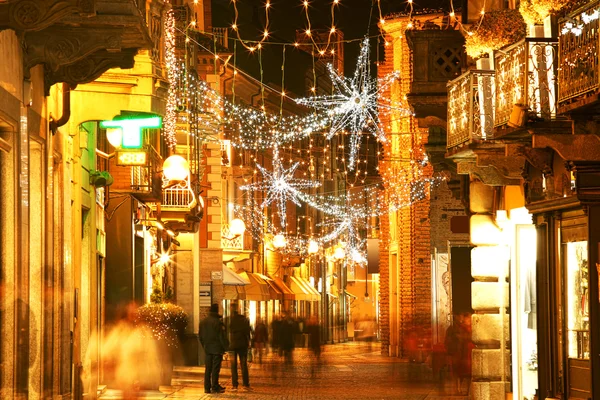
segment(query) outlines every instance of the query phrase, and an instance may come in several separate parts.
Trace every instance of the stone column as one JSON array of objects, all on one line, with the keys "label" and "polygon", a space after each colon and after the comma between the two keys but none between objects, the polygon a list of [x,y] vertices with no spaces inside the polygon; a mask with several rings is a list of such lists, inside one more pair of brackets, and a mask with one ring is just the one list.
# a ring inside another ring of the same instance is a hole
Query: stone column
[{"label": "stone column", "polygon": [[508,385],[510,369],[510,353],[508,349],[509,337],[509,316],[506,311],[509,304],[509,286],[506,280],[508,273],[508,249],[502,242],[501,231],[495,223],[492,213],[493,188],[480,182],[470,182],[470,207],[473,214],[470,219],[471,243],[476,246],[471,251],[471,270],[474,281],[472,285],[472,340],[476,347],[472,352],[472,378],[471,391],[473,400],[504,400]]}]

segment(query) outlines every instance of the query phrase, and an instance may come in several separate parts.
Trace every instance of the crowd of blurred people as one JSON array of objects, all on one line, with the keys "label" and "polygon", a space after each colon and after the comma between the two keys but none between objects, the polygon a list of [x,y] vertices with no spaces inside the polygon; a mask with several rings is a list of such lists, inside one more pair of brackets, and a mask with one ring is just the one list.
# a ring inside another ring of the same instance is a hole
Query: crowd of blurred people
[{"label": "crowd of blurred people", "polygon": [[[232,305],[227,318],[223,318],[218,304],[211,304],[209,315],[200,322],[199,329],[200,341],[205,354],[205,366],[204,387],[206,393],[222,393],[226,390],[219,382],[221,368],[224,358],[231,370],[232,390],[237,391],[239,383],[239,368],[241,372],[241,382],[244,390],[250,390],[250,379],[249,362],[254,362],[262,368],[265,355],[271,353],[269,366],[272,379],[283,378],[294,362],[294,351],[296,347],[307,347],[311,358],[310,367],[312,376],[317,372],[321,362],[323,328],[315,315],[306,319],[296,318],[290,311],[273,317],[270,325],[258,316],[253,327],[247,317],[239,312],[236,304]],[[101,342],[91,338],[83,364],[82,378],[83,392],[93,391],[92,383],[100,368],[103,367],[103,380],[112,388],[120,390],[124,399],[135,399],[140,390],[157,388],[157,382],[161,381],[166,357],[172,357],[171,350],[161,347],[147,326],[135,324],[134,319],[137,306],[131,303],[119,308],[115,323],[109,327]],[[432,345],[429,324],[411,326],[404,334],[403,353],[409,362],[409,375],[416,380],[424,379],[426,369],[431,371],[433,377],[439,384],[440,391],[452,394],[468,395],[471,376],[471,353],[474,346],[471,337],[471,316],[467,312],[455,315],[440,342]],[[377,338],[377,327],[375,319],[366,316],[354,319],[354,340],[365,342],[370,347]],[[96,344],[101,346],[101,353]]]}]

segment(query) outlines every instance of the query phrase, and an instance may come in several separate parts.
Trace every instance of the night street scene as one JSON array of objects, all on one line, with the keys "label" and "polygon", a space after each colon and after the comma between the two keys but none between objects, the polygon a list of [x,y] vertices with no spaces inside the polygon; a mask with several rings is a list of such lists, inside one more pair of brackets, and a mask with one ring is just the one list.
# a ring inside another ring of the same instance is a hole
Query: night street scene
[{"label": "night street scene", "polygon": [[600,0],[0,0],[0,400],[164,399],[333,400],[600,400]]}]

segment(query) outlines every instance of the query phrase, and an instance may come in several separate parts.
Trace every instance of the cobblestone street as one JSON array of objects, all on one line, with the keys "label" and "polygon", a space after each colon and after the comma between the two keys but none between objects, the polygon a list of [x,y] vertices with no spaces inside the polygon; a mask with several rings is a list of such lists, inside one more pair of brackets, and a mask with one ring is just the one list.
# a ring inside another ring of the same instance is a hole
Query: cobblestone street
[{"label": "cobblestone street", "polygon": [[[250,364],[250,379],[251,391],[232,391],[229,363],[224,360],[220,382],[227,390],[221,394],[205,394],[203,386],[204,367],[176,367],[173,376],[172,387],[161,387],[160,391],[140,393],[140,398],[155,399],[169,398],[190,399],[247,399],[251,400],[268,399],[388,399],[411,400],[463,400],[465,396],[446,395],[432,380],[430,369],[426,365],[409,363],[395,358],[384,357],[379,354],[379,347],[375,345],[370,349],[365,345],[354,343],[325,346],[320,364],[316,365],[307,349],[296,349],[294,356],[294,365],[286,369],[280,358],[270,353],[261,365],[254,363]],[[114,391],[108,390],[100,398],[104,400],[121,398],[120,394]]]}]

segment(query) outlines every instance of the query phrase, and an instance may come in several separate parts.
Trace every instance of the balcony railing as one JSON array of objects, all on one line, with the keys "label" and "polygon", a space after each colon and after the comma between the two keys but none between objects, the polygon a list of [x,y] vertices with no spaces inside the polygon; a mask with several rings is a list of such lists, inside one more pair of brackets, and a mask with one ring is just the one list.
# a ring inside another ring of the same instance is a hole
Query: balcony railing
[{"label": "balcony railing", "polygon": [[188,179],[169,187],[169,182],[163,179],[163,193],[161,205],[161,211],[189,212],[194,207],[197,205],[197,199],[195,194],[191,187],[189,177]]},{"label": "balcony railing", "polygon": [[484,140],[493,138],[495,81],[494,71],[486,70],[471,70],[448,83],[448,122],[447,149],[452,148],[473,140]]},{"label": "balcony railing", "polygon": [[212,28],[214,36],[216,39],[218,44],[227,49],[229,48],[228,37],[228,28],[220,27],[214,27]]},{"label": "balcony railing", "polygon": [[228,224],[223,224],[221,234],[221,246],[223,249],[244,250],[244,234],[234,237],[231,233]]},{"label": "balcony railing", "polygon": [[600,0],[589,1],[585,6],[578,9],[559,22],[559,46],[558,101],[560,106],[570,102],[577,98],[585,97],[592,94],[600,89],[599,53],[600,25],[599,19],[588,19],[600,5]]},{"label": "balcony railing", "polygon": [[554,118],[556,114],[556,86],[555,73],[557,54],[557,44],[556,40],[545,38],[527,38],[496,53],[496,87],[495,126],[505,125],[509,120],[515,104],[527,106],[530,113],[534,113],[538,118],[546,120]]},{"label": "balcony railing", "polygon": [[142,194],[146,193],[150,194],[156,191],[157,182],[155,182],[156,177],[158,177],[158,172],[162,164],[162,159],[156,150],[153,147],[149,146],[145,149],[148,155],[148,163],[144,166],[135,166],[131,167],[131,188],[133,192]]}]

